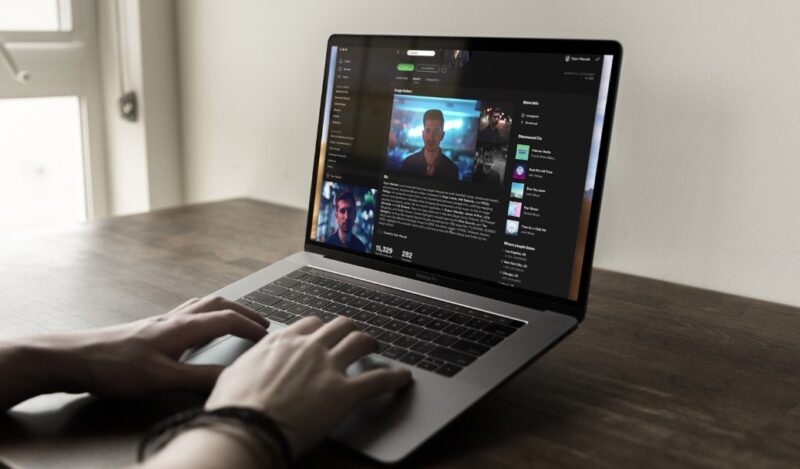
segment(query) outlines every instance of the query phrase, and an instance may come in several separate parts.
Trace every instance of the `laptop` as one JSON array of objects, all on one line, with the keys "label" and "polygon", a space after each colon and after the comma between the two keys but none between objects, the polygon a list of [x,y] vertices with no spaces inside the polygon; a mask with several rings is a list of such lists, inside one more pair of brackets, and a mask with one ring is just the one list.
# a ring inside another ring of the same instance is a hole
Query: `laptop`
[{"label": "laptop", "polygon": [[[408,389],[364,403],[335,432],[331,438],[376,460],[390,464],[404,458],[469,407],[573,332],[585,316],[600,206],[622,51],[615,41],[333,35],[327,45],[304,249],[214,293],[236,299],[271,320],[270,331],[277,331],[311,314],[327,321],[343,315],[380,342],[379,352],[349,367],[348,374],[376,364],[409,367],[416,383]],[[189,353],[187,362],[228,364],[253,344],[227,335]]]}]

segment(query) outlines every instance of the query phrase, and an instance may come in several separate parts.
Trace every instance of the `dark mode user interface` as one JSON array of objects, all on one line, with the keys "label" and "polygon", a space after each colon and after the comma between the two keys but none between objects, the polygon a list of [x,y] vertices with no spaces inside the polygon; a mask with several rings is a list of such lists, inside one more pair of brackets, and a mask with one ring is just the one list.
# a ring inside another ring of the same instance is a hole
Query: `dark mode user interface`
[{"label": "dark mode user interface", "polygon": [[413,49],[333,46],[330,52],[311,233],[311,239],[330,246],[463,275],[510,287],[577,300],[612,61],[611,55],[532,53],[473,50]]}]

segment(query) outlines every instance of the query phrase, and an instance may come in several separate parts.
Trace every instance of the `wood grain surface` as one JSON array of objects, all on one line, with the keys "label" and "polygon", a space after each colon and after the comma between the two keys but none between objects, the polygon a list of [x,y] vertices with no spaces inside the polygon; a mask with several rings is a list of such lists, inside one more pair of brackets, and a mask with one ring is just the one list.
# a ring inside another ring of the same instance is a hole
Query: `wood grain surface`
[{"label": "wood grain surface", "polygon": [[[411,467],[799,467],[800,458],[800,309],[605,271],[594,270],[587,320],[563,343],[464,414],[402,464]],[[301,248],[306,215],[301,211],[250,200],[235,200],[178,208],[84,224],[0,236],[0,338],[43,332],[106,326],[163,312],[190,297],[203,296]],[[114,467],[132,463],[139,435],[150,425],[175,410],[201,402],[202,396],[171,394],[138,400],[117,401],[59,394],[33,398],[0,418],[0,456],[21,467]],[[325,443],[297,465],[307,467],[372,467],[377,465],[333,443]]]}]

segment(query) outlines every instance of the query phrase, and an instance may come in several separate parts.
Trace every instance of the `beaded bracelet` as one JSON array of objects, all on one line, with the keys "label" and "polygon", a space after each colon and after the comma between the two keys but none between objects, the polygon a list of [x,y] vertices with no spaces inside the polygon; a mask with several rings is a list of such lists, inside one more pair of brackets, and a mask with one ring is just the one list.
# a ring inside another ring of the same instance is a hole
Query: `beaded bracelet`
[{"label": "beaded bracelet", "polygon": [[233,421],[256,430],[265,446],[269,446],[269,442],[277,442],[284,463],[283,467],[288,467],[291,460],[291,453],[287,438],[275,421],[264,413],[251,408],[241,407],[224,407],[212,410],[207,410],[199,408],[184,411],[171,416],[159,422],[148,431],[143,438],[138,448],[137,457],[138,462],[142,462],[148,455],[159,451],[170,441],[181,432],[191,429],[208,426],[218,422]]}]

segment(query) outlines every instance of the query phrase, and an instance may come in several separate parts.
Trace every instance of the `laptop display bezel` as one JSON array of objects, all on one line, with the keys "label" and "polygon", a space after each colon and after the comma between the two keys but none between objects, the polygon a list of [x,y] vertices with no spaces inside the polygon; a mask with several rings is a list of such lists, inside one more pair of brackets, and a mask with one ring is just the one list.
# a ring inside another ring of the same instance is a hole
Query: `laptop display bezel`
[{"label": "laptop display bezel", "polygon": [[[479,38],[402,36],[333,35],[328,39],[315,152],[304,247],[306,251],[323,255],[332,259],[487,297],[531,308],[548,310],[572,316],[579,320],[583,319],[586,311],[607,162],[614,115],[622,54],[622,46],[616,41],[594,40]],[[311,239],[314,208],[316,200],[318,175],[325,107],[331,47],[335,45],[353,47],[389,47],[393,48],[491,50],[537,53],[598,54],[613,56],[605,113],[596,171],[596,176],[586,237],[578,296],[576,300],[515,288],[422,265],[412,264],[331,246]]]}]

